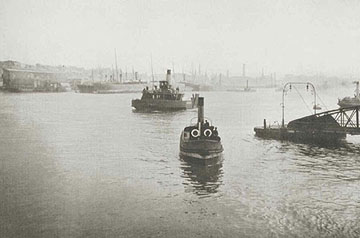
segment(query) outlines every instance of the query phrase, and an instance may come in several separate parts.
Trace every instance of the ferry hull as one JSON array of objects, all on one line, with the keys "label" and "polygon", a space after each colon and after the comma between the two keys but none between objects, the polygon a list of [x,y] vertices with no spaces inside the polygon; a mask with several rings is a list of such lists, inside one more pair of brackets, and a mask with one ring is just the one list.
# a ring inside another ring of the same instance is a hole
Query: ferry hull
[{"label": "ferry hull", "polygon": [[143,100],[138,99],[134,99],[133,101],[132,99],[132,107],[139,111],[171,111],[184,110],[193,108],[192,102],[190,101],[183,101],[167,100],[163,100],[155,99],[157,100],[149,99],[141,99]]}]

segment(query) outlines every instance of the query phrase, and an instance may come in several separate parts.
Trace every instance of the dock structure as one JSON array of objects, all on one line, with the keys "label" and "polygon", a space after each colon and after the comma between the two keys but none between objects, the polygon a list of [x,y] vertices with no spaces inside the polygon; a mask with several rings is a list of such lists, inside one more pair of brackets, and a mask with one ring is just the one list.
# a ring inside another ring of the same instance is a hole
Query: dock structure
[{"label": "dock structure", "polygon": [[2,74],[3,82],[3,89],[14,92],[55,92],[64,91],[64,89],[61,85],[61,79],[63,79],[63,75],[59,73],[51,72],[38,71],[19,69],[11,69],[3,68],[3,76]]},{"label": "dock structure", "polygon": [[[267,138],[282,140],[289,140],[307,142],[314,142],[327,143],[338,142],[343,139],[345,139],[347,134],[360,135],[359,116],[360,105],[340,108],[323,112],[317,113],[316,94],[315,88],[313,84],[308,82],[307,83],[297,82],[293,82],[284,84],[282,102],[282,121],[281,125],[273,126],[267,126],[265,118],[263,127],[255,127],[254,130],[257,136]],[[305,84],[307,89],[311,88],[314,95],[314,114],[291,121],[287,124],[284,123],[285,99],[285,93],[287,88],[291,89],[291,85],[295,84]]]},{"label": "dock structure", "polygon": [[[359,118],[359,114],[360,106],[350,106],[352,107],[341,108],[318,113],[309,117],[323,118],[326,117],[332,117],[343,130],[348,134],[356,135],[360,135]],[[329,124],[323,124],[326,128]]]},{"label": "dock structure", "polygon": [[267,126],[264,119],[264,127],[255,127],[254,130],[257,136],[265,138],[269,138],[281,140],[291,140],[309,142],[336,142],[346,138],[346,134],[360,135],[359,114],[360,106],[352,106],[354,107],[341,108],[318,113],[291,121],[287,125],[275,126]]}]

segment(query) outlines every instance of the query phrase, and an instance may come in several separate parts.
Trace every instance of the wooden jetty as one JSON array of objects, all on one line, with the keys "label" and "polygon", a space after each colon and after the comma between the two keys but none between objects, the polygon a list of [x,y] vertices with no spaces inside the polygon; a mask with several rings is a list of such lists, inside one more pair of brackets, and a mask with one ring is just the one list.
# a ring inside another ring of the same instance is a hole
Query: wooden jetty
[{"label": "wooden jetty", "polygon": [[[355,106],[331,110],[319,113],[316,113],[316,107],[314,107],[314,115],[307,116],[291,121],[286,126],[284,122],[284,95],[286,86],[292,85],[289,83],[284,86],[282,108],[282,125],[274,126],[268,126],[265,119],[263,126],[254,128],[256,135],[263,138],[268,138],[282,140],[288,140],[306,142],[335,143],[345,139],[347,134],[360,135],[359,118],[359,114],[360,106]],[[305,83],[307,87],[311,86],[313,88],[315,100],[314,102],[316,106],[316,94],[315,87],[310,83]],[[294,84],[305,84],[303,83],[291,83]]]}]

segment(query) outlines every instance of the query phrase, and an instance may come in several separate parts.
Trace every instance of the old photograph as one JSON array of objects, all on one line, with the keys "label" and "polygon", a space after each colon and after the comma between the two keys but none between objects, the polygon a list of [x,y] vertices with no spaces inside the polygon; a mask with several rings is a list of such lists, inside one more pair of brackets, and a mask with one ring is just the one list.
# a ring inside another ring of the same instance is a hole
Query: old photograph
[{"label": "old photograph", "polygon": [[220,238],[289,238],[360,237],[360,128],[359,124],[360,94],[360,1],[353,0],[46,0],[0,0],[0,238],[99,238],[103,237]]}]

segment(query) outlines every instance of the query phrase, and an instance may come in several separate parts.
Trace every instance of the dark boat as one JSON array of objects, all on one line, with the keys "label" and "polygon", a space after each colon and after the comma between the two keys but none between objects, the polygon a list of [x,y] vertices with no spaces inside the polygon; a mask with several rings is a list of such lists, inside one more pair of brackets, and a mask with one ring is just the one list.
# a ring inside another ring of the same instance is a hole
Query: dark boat
[{"label": "dark boat", "polygon": [[345,130],[341,127],[331,115],[318,116],[316,115],[312,115],[305,117],[294,120],[283,126],[277,125],[267,126],[264,119],[264,127],[255,127],[254,129],[256,136],[267,139],[286,140],[297,142],[309,143],[322,144],[337,144],[346,138],[346,134]]},{"label": "dark boat", "polygon": [[139,111],[174,111],[195,108],[197,104],[197,100],[198,94],[193,95],[192,100],[183,100],[184,93],[180,93],[179,88],[173,89],[170,83],[171,75],[171,70],[167,69],[166,81],[159,81],[159,89],[156,85],[153,89],[149,89],[148,87],[144,88],[141,99],[132,99],[132,107]]},{"label": "dark boat", "polygon": [[355,85],[356,83],[356,88],[354,97],[346,97],[340,100],[339,98],[338,100],[338,105],[342,108],[350,107],[355,106],[360,106],[360,100],[359,85],[359,81],[354,81]]},{"label": "dark boat", "polygon": [[199,96],[198,103],[198,119],[196,124],[184,128],[181,134],[180,141],[180,155],[183,156],[205,160],[213,158],[219,157],[223,151],[223,147],[221,143],[221,139],[218,134],[217,128],[211,125],[208,121],[204,119],[204,98]]}]

